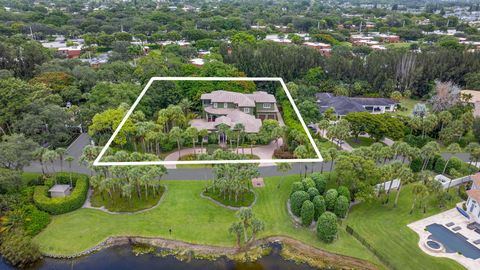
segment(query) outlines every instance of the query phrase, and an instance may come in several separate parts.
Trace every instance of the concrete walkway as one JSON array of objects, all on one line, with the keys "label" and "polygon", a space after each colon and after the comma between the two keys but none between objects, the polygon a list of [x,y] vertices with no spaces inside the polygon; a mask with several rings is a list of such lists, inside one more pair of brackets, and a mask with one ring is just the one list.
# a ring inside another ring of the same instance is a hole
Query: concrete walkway
[{"label": "concrete walkway", "polygon": [[[207,152],[206,148],[185,148],[187,149],[182,149],[179,151],[175,151],[171,153],[165,157],[164,161],[178,161],[179,159],[179,157],[196,154],[203,154],[207,153]],[[171,164],[167,165],[164,166],[168,169],[175,169],[177,165]]]},{"label": "concrete walkway", "polygon": [[[255,147],[253,149],[249,148],[244,148],[234,149],[229,149],[230,151],[235,152],[241,154],[245,153],[246,154],[252,154],[258,156],[261,160],[272,159],[275,149],[277,149],[277,142],[273,141],[266,145]],[[166,156],[164,160],[167,161],[178,161],[180,157],[188,155],[194,155],[194,148],[186,148],[179,151],[175,151]],[[196,148],[196,154],[202,154],[206,153],[206,148]],[[260,167],[269,166],[274,166],[274,163],[264,163],[259,165]],[[177,165],[169,165],[164,165],[168,169],[175,169]],[[283,140],[280,138],[278,141],[278,147],[281,147],[283,144]]]}]

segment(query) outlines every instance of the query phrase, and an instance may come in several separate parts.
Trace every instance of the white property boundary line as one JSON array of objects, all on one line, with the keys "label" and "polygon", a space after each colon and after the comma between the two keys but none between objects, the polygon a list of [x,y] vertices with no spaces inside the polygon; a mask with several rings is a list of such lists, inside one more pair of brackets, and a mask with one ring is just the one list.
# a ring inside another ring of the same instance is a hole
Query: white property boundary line
[{"label": "white property boundary line", "polygon": [[[221,164],[244,163],[264,164],[265,163],[294,163],[317,162],[322,162],[323,160],[319,150],[312,137],[285,83],[282,78],[274,77],[152,77],[146,85],[116,129],[93,163],[94,166],[121,166],[144,165],[169,165],[192,164]],[[209,160],[187,161],[141,161],[119,162],[100,162],[101,159],[127,120],[130,116],[154,81],[267,81],[280,82],[286,94],[310,141],[318,158],[300,159],[279,159],[257,160]]]}]

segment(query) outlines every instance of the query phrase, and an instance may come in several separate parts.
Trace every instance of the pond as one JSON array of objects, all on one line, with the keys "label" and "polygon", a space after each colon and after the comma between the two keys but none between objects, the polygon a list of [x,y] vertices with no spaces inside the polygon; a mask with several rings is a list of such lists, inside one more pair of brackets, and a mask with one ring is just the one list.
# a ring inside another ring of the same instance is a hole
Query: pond
[{"label": "pond", "polygon": [[[145,269],[168,270],[202,270],[206,269],[213,270],[306,270],[312,270],[317,269],[304,264],[297,264],[291,261],[286,260],[280,256],[279,252],[282,247],[278,244],[273,244],[272,253],[264,257],[253,263],[238,263],[225,258],[221,258],[214,261],[193,259],[189,262],[177,260],[174,256],[159,257],[152,254],[146,254],[135,256],[132,251],[131,246],[127,245],[117,246],[105,249],[90,255],[74,259],[54,259],[46,258],[35,266],[27,269],[38,270],[84,270],[99,269],[106,270],[110,269],[121,270],[133,269],[140,270]],[[16,269],[6,264],[3,260],[0,263],[0,269]]]}]

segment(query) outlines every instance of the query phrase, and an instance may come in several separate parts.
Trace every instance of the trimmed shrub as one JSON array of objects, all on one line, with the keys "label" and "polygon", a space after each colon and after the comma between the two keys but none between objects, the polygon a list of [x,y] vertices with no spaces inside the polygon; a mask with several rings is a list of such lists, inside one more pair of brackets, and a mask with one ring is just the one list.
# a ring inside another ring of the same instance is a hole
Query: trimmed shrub
[{"label": "trimmed shrub", "polygon": [[326,192],[325,197],[326,209],[330,211],[333,211],[338,194],[337,190],[333,189],[330,189]]},{"label": "trimmed shrub", "polygon": [[314,218],[315,211],[314,209],[314,205],[311,201],[307,200],[303,202],[301,210],[301,215],[302,225],[307,226],[309,226],[312,222]]},{"label": "trimmed shrub", "polygon": [[70,195],[62,198],[52,198],[48,197],[48,186],[39,186],[35,187],[33,199],[36,205],[39,209],[55,215],[66,213],[77,209],[81,207],[85,201],[87,196],[89,186],[88,177],[84,176],[75,175],[71,180],[75,183],[75,187]]},{"label": "trimmed shrub", "polygon": [[303,182],[297,181],[292,184],[292,189],[291,194],[292,194],[297,191],[304,191],[304,187],[302,183]]},{"label": "trimmed shrub", "polygon": [[42,230],[50,223],[50,215],[44,211],[38,210],[35,206],[31,204],[23,207],[24,214],[23,223],[23,227],[26,235],[30,236],[34,236],[38,234]]},{"label": "trimmed shrub", "polygon": [[340,195],[345,196],[348,200],[349,201],[351,200],[351,196],[350,191],[346,186],[339,186],[337,190],[338,192],[339,197]]},{"label": "trimmed shrub", "polygon": [[309,196],[307,192],[303,191],[297,191],[293,193],[290,198],[290,204],[292,213],[297,216],[300,216],[301,212],[301,208],[302,206],[304,201],[309,200]]},{"label": "trimmed shrub", "polygon": [[420,171],[422,168],[423,163],[422,159],[418,158],[414,158],[411,162],[410,167],[413,172],[420,172]]},{"label": "trimmed shrub", "polygon": [[314,197],[321,194],[319,192],[316,188],[309,188],[307,191],[308,195],[309,193],[310,199],[311,200],[313,200]]},{"label": "trimmed shrub", "polygon": [[310,188],[314,188],[316,187],[315,183],[312,178],[308,177],[304,179],[303,178],[302,182],[304,186],[304,190],[308,190]]},{"label": "trimmed shrub", "polygon": [[315,211],[314,218],[315,221],[318,220],[318,217],[323,214],[326,210],[326,207],[324,197],[320,195],[316,196],[315,197],[312,202],[313,202]]},{"label": "trimmed shrub", "polygon": [[336,200],[334,210],[334,212],[338,217],[343,218],[345,217],[348,211],[349,207],[349,202],[348,198],[342,195],[340,195]]},{"label": "trimmed shrub", "polygon": [[337,235],[338,228],[337,227],[337,218],[335,214],[327,211],[320,216],[318,220],[317,227],[317,236],[323,241],[327,243],[331,243],[332,242],[336,239]]},{"label": "trimmed shrub", "polygon": [[440,174],[442,173],[446,163],[445,159],[444,159],[441,157],[436,160],[436,161],[433,169],[435,173]]},{"label": "trimmed shrub", "polygon": [[316,187],[320,194],[322,194],[324,193],[326,189],[327,181],[325,175],[324,175],[320,173],[314,173],[309,176],[314,180]]}]

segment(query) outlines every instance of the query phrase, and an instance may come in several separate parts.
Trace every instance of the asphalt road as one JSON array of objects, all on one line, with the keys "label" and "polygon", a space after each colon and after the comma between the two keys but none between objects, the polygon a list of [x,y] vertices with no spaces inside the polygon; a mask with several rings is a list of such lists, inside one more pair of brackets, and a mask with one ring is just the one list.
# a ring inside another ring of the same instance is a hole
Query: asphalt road
[{"label": "asphalt road", "polygon": [[[65,161],[62,168],[60,161],[53,162],[54,164],[49,163],[45,165],[48,173],[63,171],[69,171],[86,174],[91,174],[92,172],[85,166],[79,162],[79,157],[81,156],[83,148],[90,143],[90,137],[86,134],[82,134],[67,148],[67,154],[72,156],[76,159],[72,162],[71,169]],[[213,178],[213,173],[211,168],[181,168],[179,169],[167,169],[167,175],[163,177],[163,179],[174,180],[208,180]],[[260,175],[264,177],[271,176],[291,175],[303,173],[307,169],[307,172],[315,172],[321,170],[321,163],[293,163],[292,168],[289,172],[285,173],[277,171],[276,166],[259,167]],[[41,165],[37,162],[32,162],[29,166],[25,167],[23,171],[32,172],[42,172]],[[455,154],[456,156],[465,161],[469,162],[469,155],[466,153]],[[324,171],[329,171],[332,162],[324,162]],[[449,158],[452,154],[445,153],[441,155],[445,158]]]}]

